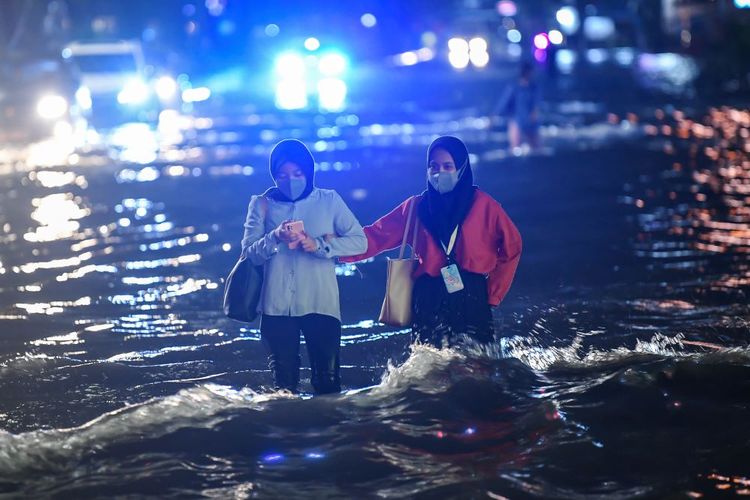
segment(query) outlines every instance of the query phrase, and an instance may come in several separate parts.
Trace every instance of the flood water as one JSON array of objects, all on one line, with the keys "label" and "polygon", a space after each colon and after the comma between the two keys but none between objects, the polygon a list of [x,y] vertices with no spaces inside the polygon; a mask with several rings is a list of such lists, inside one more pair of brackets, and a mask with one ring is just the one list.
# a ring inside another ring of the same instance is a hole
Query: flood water
[{"label": "flood water", "polygon": [[[577,121],[562,108],[569,125],[550,123],[544,130],[546,149],[519,158],[504,154],[504,136],[485,117],[447,111],[419,120],[406,116],[398,123],[382,123],[352,114],[324,118],[301,116],[280,123],[271,116],[212,116],[155,134],[135,126],[102,138],[102,148],[78,152],[61,167],[52,145],[2,157],[0,188],[0,497],[404,498],[690,498],[750,495],[750,368],[748,291],[750,286],[750,113],[735,108],[689,111],[668,108]],[[453,133],[467,141],[478,184],[501,202],[524,236],[524,251],[514,286],[495,314],[499,340],[490,350],[438,351],[420,346],[407,355],[409,334],[376,323],[385,279],[385,256],[357,266],[339,266],[344,330],[342,355],[344,395],[313,398],[274,393],[257,327],[226,320],[220,309],[223,280],[237,256],[248,199],[271,184],[265,160],[274,142],[289,135],[307,141],[319,163],[318,186],[337,189],[365,225],[424,187],[425,150],[434,134]]]}]

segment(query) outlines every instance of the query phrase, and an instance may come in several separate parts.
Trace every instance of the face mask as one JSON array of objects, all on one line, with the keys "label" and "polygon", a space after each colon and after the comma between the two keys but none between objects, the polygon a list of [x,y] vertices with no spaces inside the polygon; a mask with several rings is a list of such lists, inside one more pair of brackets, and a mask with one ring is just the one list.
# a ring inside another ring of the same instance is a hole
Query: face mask
[{"label": "face mask", "polygon": [[278,187],[284,195],[293,201],[300,197],[307,187],[307,183],[305,178],[294,178],[289,178],[291,179],[282,180],[277,183]]},{"label": "face mask", "polygon": [[428,180],[434,189],[441,194],[444,194],[452,191],[458,183],[459,177],[458,171],[453,172],[441,172],[433,174],[428,174]]}]

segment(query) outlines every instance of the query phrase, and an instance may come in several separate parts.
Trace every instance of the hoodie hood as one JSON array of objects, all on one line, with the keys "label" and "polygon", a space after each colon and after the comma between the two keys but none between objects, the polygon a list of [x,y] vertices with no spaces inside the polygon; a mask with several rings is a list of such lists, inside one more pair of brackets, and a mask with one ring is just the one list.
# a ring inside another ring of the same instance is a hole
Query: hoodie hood
[{"label": "hoodie hood", "polygon": [[314,178],[315,174],[314,159],[310,151],[301,141],[294,139],[285,139],[276,144],[271,153],[269,160],[269,172],[276,183],[278,170],[284,163],[289,162],[297,164],[303,172],[307,181],[306,188],[297,200],[290,200],[278,187],[274,187],[268,190],[265,195],[278,201],[293,202],[306,198],[312,191],[315,186]]}]

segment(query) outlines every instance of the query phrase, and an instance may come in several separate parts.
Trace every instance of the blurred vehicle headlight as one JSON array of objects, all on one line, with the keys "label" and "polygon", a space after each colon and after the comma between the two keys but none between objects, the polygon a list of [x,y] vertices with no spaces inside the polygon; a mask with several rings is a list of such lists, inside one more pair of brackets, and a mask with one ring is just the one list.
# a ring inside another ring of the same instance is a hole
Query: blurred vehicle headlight
[{"label": "blurred vehicle headlight", "polygon": [[286,79],[276,83],[275,101],[277,108],[286,110],[301,109],[305,108],[308,104],[306,84],[304,80]]},{"label": "blurred vehicle headlight", "polygon": [[470,48],[469,44],[466,40],[462,38],[455,37],[450,39],[448,43],[449,51],[454,52],[458,52],[462,53],[464,52],[468,53]]},{"label": "blurred vehicle headlight", "polygon": [[489,61],[488,44],[485,38],[477,37],[469,40],[469,54],[471,63],[475,66],[481,68],[486,67]]},{"label": "blurred vehicle headlight", "polygon": [[53,131],[54,137],[58,139],[67,139],[72,136],[74,131],[72,125],[69,123],[64,121],[60,121],[55,124]]},{"label": "blurred vehicle headlight", "polygon": [[470,52],[487,52],[488,48],[488,44],[486,40],[480,37],[476,37],[469,41],[469,46]]},{"label": "blurred vehicle headlight", "polygon": [[564,36],[563,35],[560,31],[556,30],[550,30],[548,33],[548,38],[550,42],[551,43],[555,45],[560,45],[562,44],[564,40]]},{"label": "blurred vehicle headlight", "polygon": [[275,64],[275,69],[278,75],[283,79],[305,78],[304,77],[306,71],[304,59],[298,54],[292,53],[285,53],[278,57]]},{"label": "blurred vehicle headlight", "polygon": [[172,78],[168,76],[163,76],[156,81],[155,86],[156,92],[160,99],[167,101],[173,99],[177,92],[178,86],[176,81]]},{"label": "blurred vehicle headlight", "polygon": [[345,103],[347,91],[347,86],[343,80],[335,78],[323,78],[318,83],[319,104],[321,108],[331,111],[337,111],[343,109]]},{"label": "blurred vehicle headlight", "polygon": [[471,51],[469,57],[470,55],[470,60],[473,65],[477,67],[482,68],[486,66],[489,62],[489,53],[485,51]]},{"label": "blurred vehicle headlight", "polygon": [[76,92],[75,96],[77,104],[79,105],[81,109],[88,110],[92,108],[92,99],[90,91],[88,87],[82,86]]},{"label": "blurred vehicle headlight", "polygon": [[556,18],[564,33],[569,34],[567,35],[574,34],[579,29],[580,23],[578,10],[571,6],[566,6],[559,9],[556,14]]},{"label": "blurred vehicle headlight", "polygon": [[68,103],[64,97],[57,95],[45,95],[37,102],[37,113],[43,118],[52,120],[53,119],[57,119],[63,116],[67,111],[68,107]]},{"label": "blurred vehicle headlight", "polygon": [[322,56],[319,62],[318,69],[323,75],[331,77],[342,75],[346,69],[347,65],[346,57],[338,53],[331,53]]},{"label": "blurred vehicle headlight", "polygon": [[196,102],[201,102],[206,100],[210,98],[211,94],[211,90],[206,87],[195,87],[197,88],[186,89],[182,91],[182,97],[183,101],[187,103]]},{"label": "blurred vehicle headlight", "polygon": [[149,98],[149,88],[141,79],[132,79],[126,83],[122,90],[118,94],[117,99],[120,104],[126,104],[135,105],[144,103]]},{"label": "blurred vehicle headlight", "polygon": [[463,69],[468,66],[470,59],[470,47],[469,42],[462,38],[455,37],[450,39],[448,42],[449,51],[448,58],[451,65],[456,69]]}]

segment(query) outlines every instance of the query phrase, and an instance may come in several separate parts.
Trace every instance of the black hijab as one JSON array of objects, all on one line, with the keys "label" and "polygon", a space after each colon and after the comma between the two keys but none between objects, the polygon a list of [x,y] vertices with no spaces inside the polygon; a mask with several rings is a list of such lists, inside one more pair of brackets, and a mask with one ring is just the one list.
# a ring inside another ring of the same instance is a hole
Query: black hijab
[{"label": "black hijab", "polygon": [[314,177],[315,173],[313,156],[309,150],[301,141],[294,139],[285,139],[276,144],[271,153],[269,160],[269,169],[272,177],[275,182],[278,170],[284,163],[289,162],[297,164],[303,172],[306,178],[306,187],[300,197],[295,200],[290,199],[277,187],[273,187],[267,190],[264,195],[277,201],[288,202],[292,202],[299,201],[307,197],[312,191],[314,187]]},{"label": "black hijab", "polygon": [[464,143],[456,137],[448,136],[442,136],[433,141],[428,150],[427,157],[428,169],[431,152],[439,148],[446,150],[452,157],[459,173],[458,182],[452,191],[441,195],[427,180],[427,189],[423,194],[423,198],[418,208],[419,218],[438,244],[442,243],[447,246],[454,229],[463,222],[470,210],[473,203],[476,188],[473,184],[473,175],[469,159],[468,151]]}]

